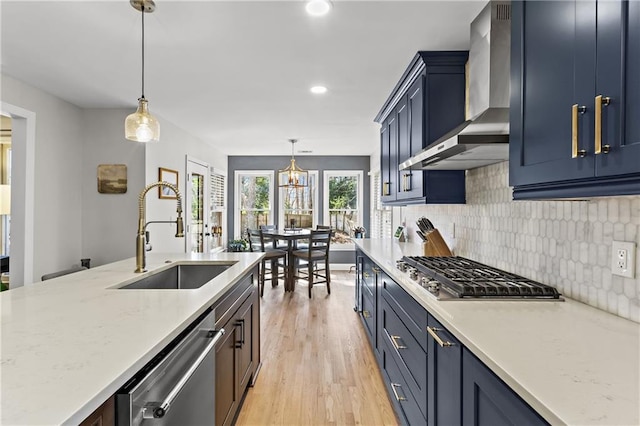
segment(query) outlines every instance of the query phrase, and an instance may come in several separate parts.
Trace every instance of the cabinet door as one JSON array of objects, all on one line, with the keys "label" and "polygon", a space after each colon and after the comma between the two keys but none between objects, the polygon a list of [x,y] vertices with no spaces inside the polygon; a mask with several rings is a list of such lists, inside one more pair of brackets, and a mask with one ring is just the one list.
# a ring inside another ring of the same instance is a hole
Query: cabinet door
[{"label": "cabinet door", "polygon": [[238,402],[238,397],[236,361],[236,343],[239,337],[237,334],[237,327],[233,327],[231,322],[225,327],[226,333],[218,343],[216,347],[216,362],[215,397],[216,405],[215,409],[216,415],[216,425],[227,425],[232,423]]},{"label": "cabinet door", "polygon": [[397,124],[395,114],[393,111],[387,120],[383,121],[383,126],[381,130],[381,173],[382,177],[381,194],[381,201],[384,203],[395,201],[397,189],[396,187],[398,166],[397,157]]},{"label": "cabinet door", "polygon": [[[402,147],[403,140],[399,137],[399,149],[402,154],[399,159],[399,164],[422,150],[424,142],[424,92],[423,88],[424,84],[424,76],[420,76],[410,87],[406,96],[407,112],[406,127],[407,125],[407,136]],[[424,196],[423,191],[423,171],[417,170],[401,170],[399,175],[401,190],[398,195],[398,199],[409,199]],[[399,127],[403,123],[399,120]]]},{"label": "cabinet door", "polygon": [[84,421],[80,423],[80,426],[111,426],[115,425],[115,397],[112,396],[88,417]]},{"label": "cabinet door", "polygon": [[462,344],[429,314],[428,319],[428,379],[428,425],[432,426],[439,425],[453,425],[462,424]]},{"label": "cabinet door", "polygon": [[253,331],[254,318],[257,308],[254,302],[254,292],[243,304],[239,309],[235,320],[237,341],[236,339],[236,347],[238,351],[237,359],[238,359],[238,398],[239,400],[247,387],[254,370],[255,362],[253,358],[254,350],[253,346],[254,342],[252,338],[254,330]]},{"label": "cabinet door", "polygon": [[[640,31],[640,3],[636,1],[599,1],[597,5],[597,79],[595,96],[601,95],[610,99],[608,105],[602,106],[601,124],[602,153],[596,156],[596,176],[613,176],[640,172],[640,95]],[[596,103],[595,97],[591,102]]]},{"label": "cabinet door", "polygon": [[544,425],[548,424],[525,402],[517,395],[470,352],[465,347],[462,357],[462,368],[463,415],[462,424],[480,426]]},{"label": "cabinet door", "polygon": [[[596,41],[595,36],[595,1],[539,1],[521,2],[512,2],[511,95],[510,120],[511,125],[510,144],[510,186],[594,177],[593,122],[593,94],[595,90]],[[585,150],[585,157],[572,158],[572,107],[575,104],[586,109],[577,115],[578,150]]]}]

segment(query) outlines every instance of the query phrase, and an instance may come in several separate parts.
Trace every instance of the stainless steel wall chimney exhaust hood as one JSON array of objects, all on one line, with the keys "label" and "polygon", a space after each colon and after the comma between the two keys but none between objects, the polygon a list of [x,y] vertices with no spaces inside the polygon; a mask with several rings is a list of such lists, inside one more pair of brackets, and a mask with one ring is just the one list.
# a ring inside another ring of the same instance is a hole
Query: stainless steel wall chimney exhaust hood
[{"label": "stainless steel wall chimney exhaust hood", "polygon": [[510,1],[490,1],[471,24],[470,36],[468,97],[467,120],[413,157],[399,165],[399,169],[456,170],[466,170],[508,160],[510,76],[511,6]]}]

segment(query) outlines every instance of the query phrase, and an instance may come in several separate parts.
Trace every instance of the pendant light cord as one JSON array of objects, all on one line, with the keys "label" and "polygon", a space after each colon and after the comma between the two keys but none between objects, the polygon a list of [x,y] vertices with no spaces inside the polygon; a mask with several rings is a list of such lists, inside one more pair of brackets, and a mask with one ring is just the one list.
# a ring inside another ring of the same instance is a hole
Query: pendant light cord
[{"label": "pendant light cord", "polygon": [[145,57],[144,50],[145,46],[144,39],[145,34],[144,27],[144,22],[145,8],[144,3],[141,8],[142,18],[142,79],[141,77],[142,83],[142,94],[141,99],[145,99],[144,92],[144,73]]}]

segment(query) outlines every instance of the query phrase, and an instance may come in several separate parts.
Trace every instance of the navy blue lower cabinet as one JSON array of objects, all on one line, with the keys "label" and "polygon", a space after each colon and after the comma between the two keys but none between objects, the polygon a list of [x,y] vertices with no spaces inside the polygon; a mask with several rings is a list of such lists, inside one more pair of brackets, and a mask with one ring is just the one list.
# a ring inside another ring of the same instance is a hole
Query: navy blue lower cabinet
[{"label": "navy blue lower cabinet", "polygon": [[428,389],[427,424],[431,426],[442,425],[457,425],[462,424],[462,344],[442,326],[439,322],[429,315],[427,329],[428,335],[427,362]]},{"label": "navy blue lower cabinet", "polygon": [[529,405],[516,394],[499,378],[471,353],[468,349],[464,348],[462,356],[462,424],[477,426],[525,426],[548,425]]},{"label": "navy blue lower cabinet", "polygon": [[402,425],[425,425],[426,421],[419,406],[424,402],[418,402],[411,392],[399,368],[396,360],[395,349],[390,346],[386,340],[381,345],[382,360],[383,378],[396,413]]}]

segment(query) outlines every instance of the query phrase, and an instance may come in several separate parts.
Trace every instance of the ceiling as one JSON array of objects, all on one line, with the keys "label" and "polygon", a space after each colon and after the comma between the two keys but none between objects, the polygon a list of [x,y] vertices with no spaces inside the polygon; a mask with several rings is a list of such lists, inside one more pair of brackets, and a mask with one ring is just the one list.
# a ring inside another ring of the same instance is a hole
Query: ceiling
[{"label": "ceiling", "polygon": [[[377,150],[379,126],[372,121],[417,50],[461,50],[469,47],[469,25],[487,1],[334,1],[332,11],[322,18],[306,15],[303,1],[178,1],[156,0],[156,12],[145,16],[145,93],[151,112],[161,120],[167,120],[229,155],[287,155],[292,153],[288,138],[297,138],[296,153],[311,151],[308,155],[369,155]],[[84,108],[126,108],[134,111],[141,92],[141,14],[132,8],[127,0],[93,1],[4,1],[0,2],[2,72]],[[329,92],[321,96],[310,94],[309,87],[319,84],[326,86]],[[180,143],[165,140],[159,143]]]}]

